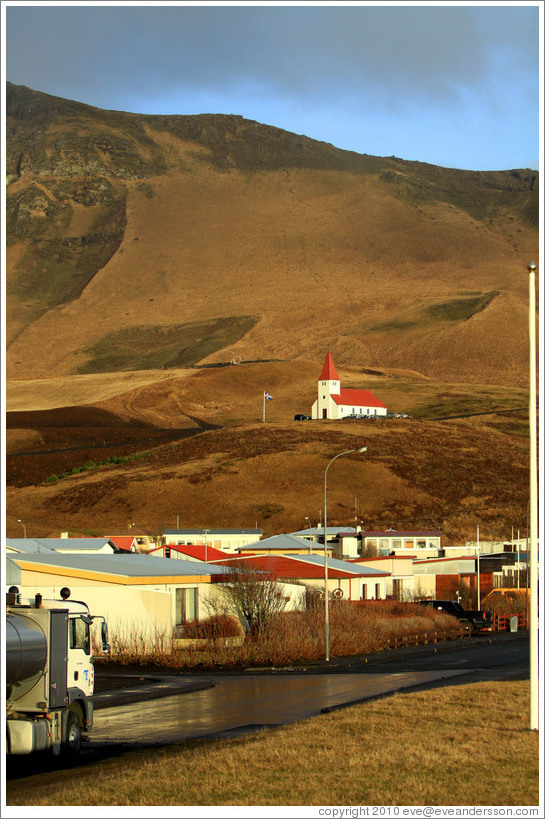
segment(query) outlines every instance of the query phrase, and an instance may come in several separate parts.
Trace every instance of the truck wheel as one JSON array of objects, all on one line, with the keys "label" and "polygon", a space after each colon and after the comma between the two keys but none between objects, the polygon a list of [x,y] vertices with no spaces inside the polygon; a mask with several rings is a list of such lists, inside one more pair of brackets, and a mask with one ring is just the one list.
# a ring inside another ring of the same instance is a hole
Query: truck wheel
[{"label": "truck wheel", "polygon": [[77,713],[73,710],[69,710],[67,714],[66,733],[65,740],[63,744],[63,751],[65,756],[70,757],[75,757],[80,753],[82,741],[82,735],[80,722],[79,722]]}]

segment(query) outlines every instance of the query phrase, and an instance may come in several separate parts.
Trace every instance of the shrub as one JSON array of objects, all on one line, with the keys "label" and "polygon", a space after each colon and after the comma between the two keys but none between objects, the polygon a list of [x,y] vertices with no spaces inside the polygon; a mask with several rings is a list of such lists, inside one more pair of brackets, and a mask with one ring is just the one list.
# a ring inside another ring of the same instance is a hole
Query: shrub
[{"label": "shrub", "polygon": [[[242,635],[242,627],[235,617],[219,612],[203,621],[184,624],[182,637],[211,640],[210,646],[187,646],[161,652],[161,645],[166,643],[164,635],[155,635],[151,641],[134,628],[130,634],[116,635],[112,641],[112,658],[120,662],[138,662],[151,661],[178,668],[199,666],[214,667],[282,666],[322,659],[325,651],[324,608],[320,604],[313,610],[280,612],[269,619],[266,626],[256,633],[248,632],[242,644],[226,645],[218,638]],[[346,657],[384,650],[393,638],[441,631],[446,637],[459,634],[460,624],[455,618],[424,606],[396,601],[367,601],[361,604],[345,601],[332,601],[330,605],[330,653],[332,657]]]},{"label": "shrub", "polygon": [[183,625],[181,637],[193,639],[208,639],[213,640],[226,637],[237,637],[242,635],[242,628],[238,620],[234,617],[223,614],[218,614],[201,621],[191,621]]}]

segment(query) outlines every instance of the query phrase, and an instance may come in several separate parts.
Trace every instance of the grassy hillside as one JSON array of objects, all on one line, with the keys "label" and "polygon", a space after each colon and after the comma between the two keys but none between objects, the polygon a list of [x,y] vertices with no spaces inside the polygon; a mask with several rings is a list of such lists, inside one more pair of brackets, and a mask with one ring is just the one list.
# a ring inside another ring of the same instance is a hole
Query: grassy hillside
[{"label": "grassy hillside", "polygon": [[[328,519],[331,524],[353,525],[355,518],[369,528],[441,528],[448,546],[474,539],[478,524],[483,539],[510,538],[512,525],[525,532],[528,477],[527,400],[523,390],[433,382],[407,373],[339,371],[344,385],[370,388],[393,410],[409,412],[413,420],[293,422],[293,415],[310,408],[321,361],[253,364],[179,372],[127,391],[127,377],[119,377],[117,396],[112,382],[105,395],[98,376],[93,377],[97,400],[86,405],[69,406],[81,378],[91,399],[89,375],[49,382],[50,409],[46,409],[46,382],[41,382],[41,412],[26,412],[22,384],[7,416],[7,461],[7,535],[20,535],[19,517],[25,521],[29,536],[53,535],[66,530],[96,535],[127,528],[130,523],[158,531],[173,525],[212,527],[261,527],[266,536],[307,526],[306,515],[317,525],[323,510],[323,476],[327,462],[340,451],[367,444],[368,454],[341,458],[331,473],[328,488]],[[49,478],[85,465],[94,462],[80,473],[50,482]],[[140,457],[113,464],[108,458],[139,452]],[[274,396],[262,418],[264,388]],[[27,383],[27,406],[33,402],[33,382]],[[68,405],[53,409],[64,393]],[[470,413],[484,413],[465,418],[443,419]],[[43,454],[21,455],[31,450]]]},{"label": "grassy hillside", "polygon": [[405,368],[442,380],[521,386],[527,381],[527,261],[537,254],[538,175],[534,171],[469,172],[384,157],[361,155],[235,116],[213,115],[160,117],[105,111],[8,84],[7,91],[7,375],[13,379],[226,362],[236,354],[246,360],[281,359],[287,361],[319,357],[330,347],[338,364],[362,368]]}]

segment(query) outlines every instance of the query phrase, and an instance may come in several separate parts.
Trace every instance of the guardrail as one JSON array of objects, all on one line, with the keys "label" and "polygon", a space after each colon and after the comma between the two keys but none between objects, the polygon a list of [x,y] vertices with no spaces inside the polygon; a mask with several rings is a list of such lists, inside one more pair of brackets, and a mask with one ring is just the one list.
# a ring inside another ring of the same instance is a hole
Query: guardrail
[{"label": "guardrail", "polygon": [[498,614],[494,613],[493,618],[492,631],[512,631],[511,620],[516,617],[517,623],[517,630],[522,629],[528,629],[528,623],[526,613],[510,614]]},{"label": "guardrail", "polygon": [[471,629],[460,628],[459,630],[437,631],[398,636],[389,639],[384,647],[390,649],[411,646],[424,645],[452,640],[468,638],[471,636]]}]

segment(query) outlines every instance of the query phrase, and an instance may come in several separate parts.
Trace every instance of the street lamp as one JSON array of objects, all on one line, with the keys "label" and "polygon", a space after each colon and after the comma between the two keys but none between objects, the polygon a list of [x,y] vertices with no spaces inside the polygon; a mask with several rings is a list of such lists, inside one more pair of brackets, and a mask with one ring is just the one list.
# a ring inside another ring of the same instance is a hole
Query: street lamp
[{"label": "street lamp", "polygon": [[[305,516],[305,520],[308,522],[309,530],[313,529],[312,528],[312,526],[310,520],[308,516]],[[312,554],[312,537],[313,536],[309,537],[309,541],[311,545],[310,544],[310,549],[309,553]]]},{"label": "street lamp", "polygon": [[24,522],[20,519],[18,519],[18,522],[23,526],[24,530],[24,538],[28,537],[27,536],[26,530],[26,526]]},{"label": "street lamp", "polygon": [[341,456],[356,452],[363,453],[367,451],[367,447],[365,446],[341,452],[332,458],[326,467],[324,477],[324,573],[325,619],[325,660],[329,663],[329,611],[328,588],[328,563],[327,540],[327,475],[329,468],[334,461]]},{"label": "street lamp", "polygon": [[536,378],[536,345],[535,332],[536,316],[535,293],[535,273],[538,265],[532,260],[527,266],[529,273],[529,338],[530,380],[529,411],[530,471],[530,540],[529,545],[530,567],[530,730],[538,730],[538,665],[539,661],[538,652],[538,510],[537,471]]}]

